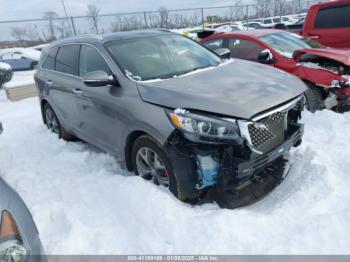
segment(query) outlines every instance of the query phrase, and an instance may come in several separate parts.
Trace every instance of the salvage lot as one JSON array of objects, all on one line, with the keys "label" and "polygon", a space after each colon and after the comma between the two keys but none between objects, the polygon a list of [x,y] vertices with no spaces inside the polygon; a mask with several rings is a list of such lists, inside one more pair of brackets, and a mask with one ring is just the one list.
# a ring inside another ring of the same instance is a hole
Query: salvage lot
[{"label": "salvage lot", "polygon": [[350,127],[350,113],[342,115],[327,111],[319,112],[313,115],[305,111],[303,121],[307,124],[304,142],[301,147],[293,150],[291,155],[292,169],[284,183],[261,201],[251,206],[235,210],[222,210],[216,204],[194,207],[181,203],[165,189],[157,187],[127,172],[110,156],[89,145],[77,142],[69,143],[59,140],[45,128],[42,122],[37,97],[13,103],[0,99],[0,118],[4,127],[4,132],[0,138],[0,150],[7,154],[0,154],[0,173],[4,178],[22,197],[29,207],[39,230],[46,254],[199,254],[349,254],[350,240],[350,196],[349,192],[350,180],[348,169],[350,165],[349,133]]}]

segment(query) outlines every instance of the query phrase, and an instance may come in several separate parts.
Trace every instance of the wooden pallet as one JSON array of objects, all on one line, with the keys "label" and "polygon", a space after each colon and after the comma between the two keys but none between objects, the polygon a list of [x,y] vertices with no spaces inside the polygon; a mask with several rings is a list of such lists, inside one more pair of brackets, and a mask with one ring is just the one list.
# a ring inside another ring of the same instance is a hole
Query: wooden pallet
[{"label": "wooden pallet", "polygon": [[4,89],[6,93],[8,99],[12,101],[17,101],[28,98],[38,96],[38,92],[35,84],[33,83],[34,84],[19,85],[21,86],[11,87],[4,87]]}]

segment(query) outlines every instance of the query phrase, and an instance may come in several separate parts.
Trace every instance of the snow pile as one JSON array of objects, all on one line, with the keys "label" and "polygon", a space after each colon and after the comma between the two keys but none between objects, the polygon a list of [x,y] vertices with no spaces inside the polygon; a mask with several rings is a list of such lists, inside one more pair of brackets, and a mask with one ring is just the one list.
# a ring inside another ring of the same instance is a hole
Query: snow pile
[{"label": "snow pile", "polygon": [[39,61],[41,54],[41,52],[32,48],[7,48],[3,49],[0,49],[0,56],[3,56],[3,59],[10,59],[15,58],[18,56],[23,56],[34,60]]},{"label": "snow pile", "polygon": [[2,70],[6,71],[11,69],[11,66],[9,64],[2,62],[0,62],[0,70]]},{"label": "snow pile", "polygon": [[77,142],[69,143],[57,139],[42,124],[38,99],[28,99],[17,103],[0,103],[0,119],[3,123],[4,132],[0,137],[0,172],[6,181],[16,189],[29,206],[39,229],[45,250],[49,254],[226,254],[350,254],[350,178],[349,174],[350,160],[350,113],[342,115],[326,111],[315,114],[305,113],[303,121],[307,123],[304,144],[299,148],[292,151],[292,170],[282,185],[261,201],[251,206],[235,210],[222,210],[215,204],[193,207],[178,201],[166,190],[132,175],[121,168],[112,157],[89,145]]}]

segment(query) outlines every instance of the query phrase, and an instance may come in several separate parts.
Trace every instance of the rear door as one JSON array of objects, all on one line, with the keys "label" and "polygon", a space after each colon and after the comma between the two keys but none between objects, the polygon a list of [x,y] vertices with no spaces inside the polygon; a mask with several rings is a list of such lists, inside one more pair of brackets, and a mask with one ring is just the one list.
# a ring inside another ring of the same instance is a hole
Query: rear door
[{"label": "rear door", "polygon": [[49,90],[49,100],[63,126],[69,131],[73,131],[77,129],[78,117],[75,104],[74,103],[74,98],[77,94],[77,86],[80,82],[77,66],[80,46],[75,44],[73,45],[66,45],[59,48],[55,61],[54,71],[50,70],[46,71],[45,83]]},{"label": "rear door", "polygon": [[327,7],[322,8],[315,12],[313,16],[307,16],[311,19],[307,22],[312,24],[310,29],[306,28],[305,36],[313,39],[323,45],[331,47],[340,48],[350,48],[350,3],[348,4],[344,4]]}]

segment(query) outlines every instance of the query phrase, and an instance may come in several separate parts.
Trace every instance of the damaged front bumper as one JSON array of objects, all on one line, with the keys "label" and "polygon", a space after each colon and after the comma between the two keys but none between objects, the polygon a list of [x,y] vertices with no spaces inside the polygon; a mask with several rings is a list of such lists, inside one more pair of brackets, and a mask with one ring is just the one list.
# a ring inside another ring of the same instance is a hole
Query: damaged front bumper
[{"label": "damaged front bumper", "polygon": [[[288,170],[288,162],[287,157],[291,147],[300,145],[302,140],[304,129],[302,124],[294,123],[289,125],[287,133],[286,131],[284,142],[272,150],[264,154],[260,154],[251,149],[246,143],[239,145],[208,145],[198,144],[188,141],[182,137],[180,133],[175,132],[169,141],[168,147],[168,151],[178,183],[178,197],[183,200],[195,200],[197,203],[216,202],[222,207],[229,208],[234,208],[252,203],[267,194],[282,182]],[[211,155],[219,164],[219,173],[215,184],[207,187],[199,187],[198,164],[198,155]]]}]

